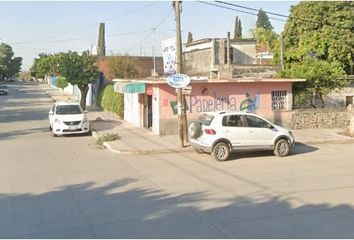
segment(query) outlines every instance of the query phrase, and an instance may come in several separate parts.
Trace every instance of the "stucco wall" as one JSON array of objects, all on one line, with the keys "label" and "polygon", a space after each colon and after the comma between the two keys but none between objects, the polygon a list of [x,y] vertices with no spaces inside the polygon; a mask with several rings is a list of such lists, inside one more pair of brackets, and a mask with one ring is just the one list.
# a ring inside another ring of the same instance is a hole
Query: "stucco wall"
[{"label": "stucco wall", "polygon": [[[248,94],[248,98],[255,103],[254,107],[251,111],[262,116],[271,121],[289,128],[292,114],[291,111],[273,111],[271,108],[271,91],[286,90],[290,99],[291,99],[292,95],[291,83],[287,82],[265,83],[257,83],[192,83],[192,90],[191,95],[186,96],[186,101],[188,108],[187,113],[187,117],[189,121],[195,120],[201,112],[228,110],[236,111],[240,111],[243,105],[242,104],[246,98],[246,94]],[[176,94],[174,89],[164,83],[159,86],[160,90],[160,135],[171,134],[176,134],[178,129],[178,115],[173,113],[172,106],[176,104]]]},{"label": "stucco wall", "polygon": [[231,63],[236,64],[255,64],[256,62],[256,42],[232,42],[230,45],[231,48],[233,48],[234,61]]},{"label": "stucco wall", "polygon": [[325,102],[325,106],[328,107],[345,107],[346,105],[346,97],[353,97],[354,95],[354,83],[353,83],[348,87],[346,87],[339,90],[335,90],[325,96],[324,100]]},{"label": "stucco wall", "polygon": [[208,76],[209,74],[209,69],[212,64],[212,48],[207,48],[209,49],[206,49],[184,53],[184,66],[186,74],[193,76],[194,75],[204,75]]},{"label": "stucco wall", "polygon": [[345,108],[323,108],[321,109],[314,109],[298,110],[294,110],[292,118],[292,129],[303,129],[324,128],[345,128],[349,125],[350,117],[354,115],[354,111],[349,111]]}]

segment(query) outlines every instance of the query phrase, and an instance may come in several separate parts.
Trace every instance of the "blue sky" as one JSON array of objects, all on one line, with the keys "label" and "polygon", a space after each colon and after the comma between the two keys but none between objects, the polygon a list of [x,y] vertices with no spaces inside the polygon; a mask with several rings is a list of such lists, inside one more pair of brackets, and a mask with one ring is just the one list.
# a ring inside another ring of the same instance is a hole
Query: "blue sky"
[{"label": "blue sky", "polygon": [[[97,44],[99,22],[106,22],[106,40],[107,54],[152,55],[152,46],[155,45],[157,55],[161,54],[160,41],[175,36],[175,22],[170,1],[113,1],[87,2],[83,1],[75,2],[67,1],[55,2],[51,1],[45,2],[0,2],[1,16],[0,41],[9,44],[17,56],[24,57],[22,70],[28,70],[36,56],[42,52],[53,53],[71,50],[80,52],[88,49]],[[183,9],[181,16],[182,22],[182,41],[186,41],[188,32],[192,31],[194,40],[205,38],[220,37],[226,37],[227,31],[233,32],[235,17],[239,16],[242,22],[243,32],[243,37],[251,37],[249,30],[255,27],[256,16],[224,9],[193,1],[184,1],[182,5]],[[279,1],[275,2],[261,1],[234,1],[230,3],[282,14],[288,16],[291,5],[296,5],[299,1]],[[275,31],[281,32],[285,22],[270,19]],[[154,35],[151,29],[157,27]],[[241,10],[256,13],[253,11],[237,8]]]}]

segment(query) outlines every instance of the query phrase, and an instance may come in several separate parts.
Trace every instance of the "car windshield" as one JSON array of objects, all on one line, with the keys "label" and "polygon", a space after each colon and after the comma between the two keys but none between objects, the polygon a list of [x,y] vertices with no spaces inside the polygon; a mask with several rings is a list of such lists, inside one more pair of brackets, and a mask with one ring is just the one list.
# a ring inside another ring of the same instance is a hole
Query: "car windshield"
[{"label": "car windshield", "polygon": [[56,114],[61,115],[78,114],[82,114],[82,111],[80,106],[78,105],[58,105],[56,109]]},{"label": "car windshield", "polygon": [[202,125],[206,126],[210,126],[211,123],[214,117],[214,116],[206,114],[203,114],[199,116],[198,120]]}]

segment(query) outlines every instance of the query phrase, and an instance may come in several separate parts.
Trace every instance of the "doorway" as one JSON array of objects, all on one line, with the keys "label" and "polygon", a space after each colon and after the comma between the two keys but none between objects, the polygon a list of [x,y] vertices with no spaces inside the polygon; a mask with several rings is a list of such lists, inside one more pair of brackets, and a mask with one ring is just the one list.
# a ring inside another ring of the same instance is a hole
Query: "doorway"
[{"label": "doorway", "polygon": [[153,115],[152,106],[152,96],[147,94],[144,94],[144,128],[151,129],[152,127],[152,113]]}]

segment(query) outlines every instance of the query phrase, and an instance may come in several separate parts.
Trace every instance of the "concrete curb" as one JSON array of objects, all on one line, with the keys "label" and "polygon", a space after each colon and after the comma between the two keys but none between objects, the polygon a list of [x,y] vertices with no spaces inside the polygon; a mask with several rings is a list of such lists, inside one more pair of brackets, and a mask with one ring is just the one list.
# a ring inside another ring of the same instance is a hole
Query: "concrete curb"
[{"label": "concrete curb", "polygon": [[295,143],[297,144],[304,144],[308,145],[325,144],[347,144],[354,143],[354,138],[352,139],[346,139],[330,140],[318,140],[310,141],[312,140],[306,141],[299,141]]},{"label": "concrete curb", "polygon": [[[105,148],[112,152],[117,154],[134,155],[141,155],[160,154],[172,153],[187,152],[193,152],[194,150],[193,148],[189,146],[185,148],[174,148],[159,150],[137,150],[133,151],[127,150],[117,150],[112,147],[109,142],[104,142],[103,145]],[[91,128],[92,136],[92,137],[96,139],[97,140],[99,139],[100,135],[96,130],[92,129]]]},{"label": "concrete curb", "polygon": [[195,150],[191,147],[181,148],[168,149],[160,150],[138,150],[134,151],[124,150],[117,150],[113,149],[109,143],[110,142],[104,142],[103,144],[106,148],[112,152],[119,154],[132,155],[143,155],[162,154],[175,153],[188,152],[192,152]]}]

